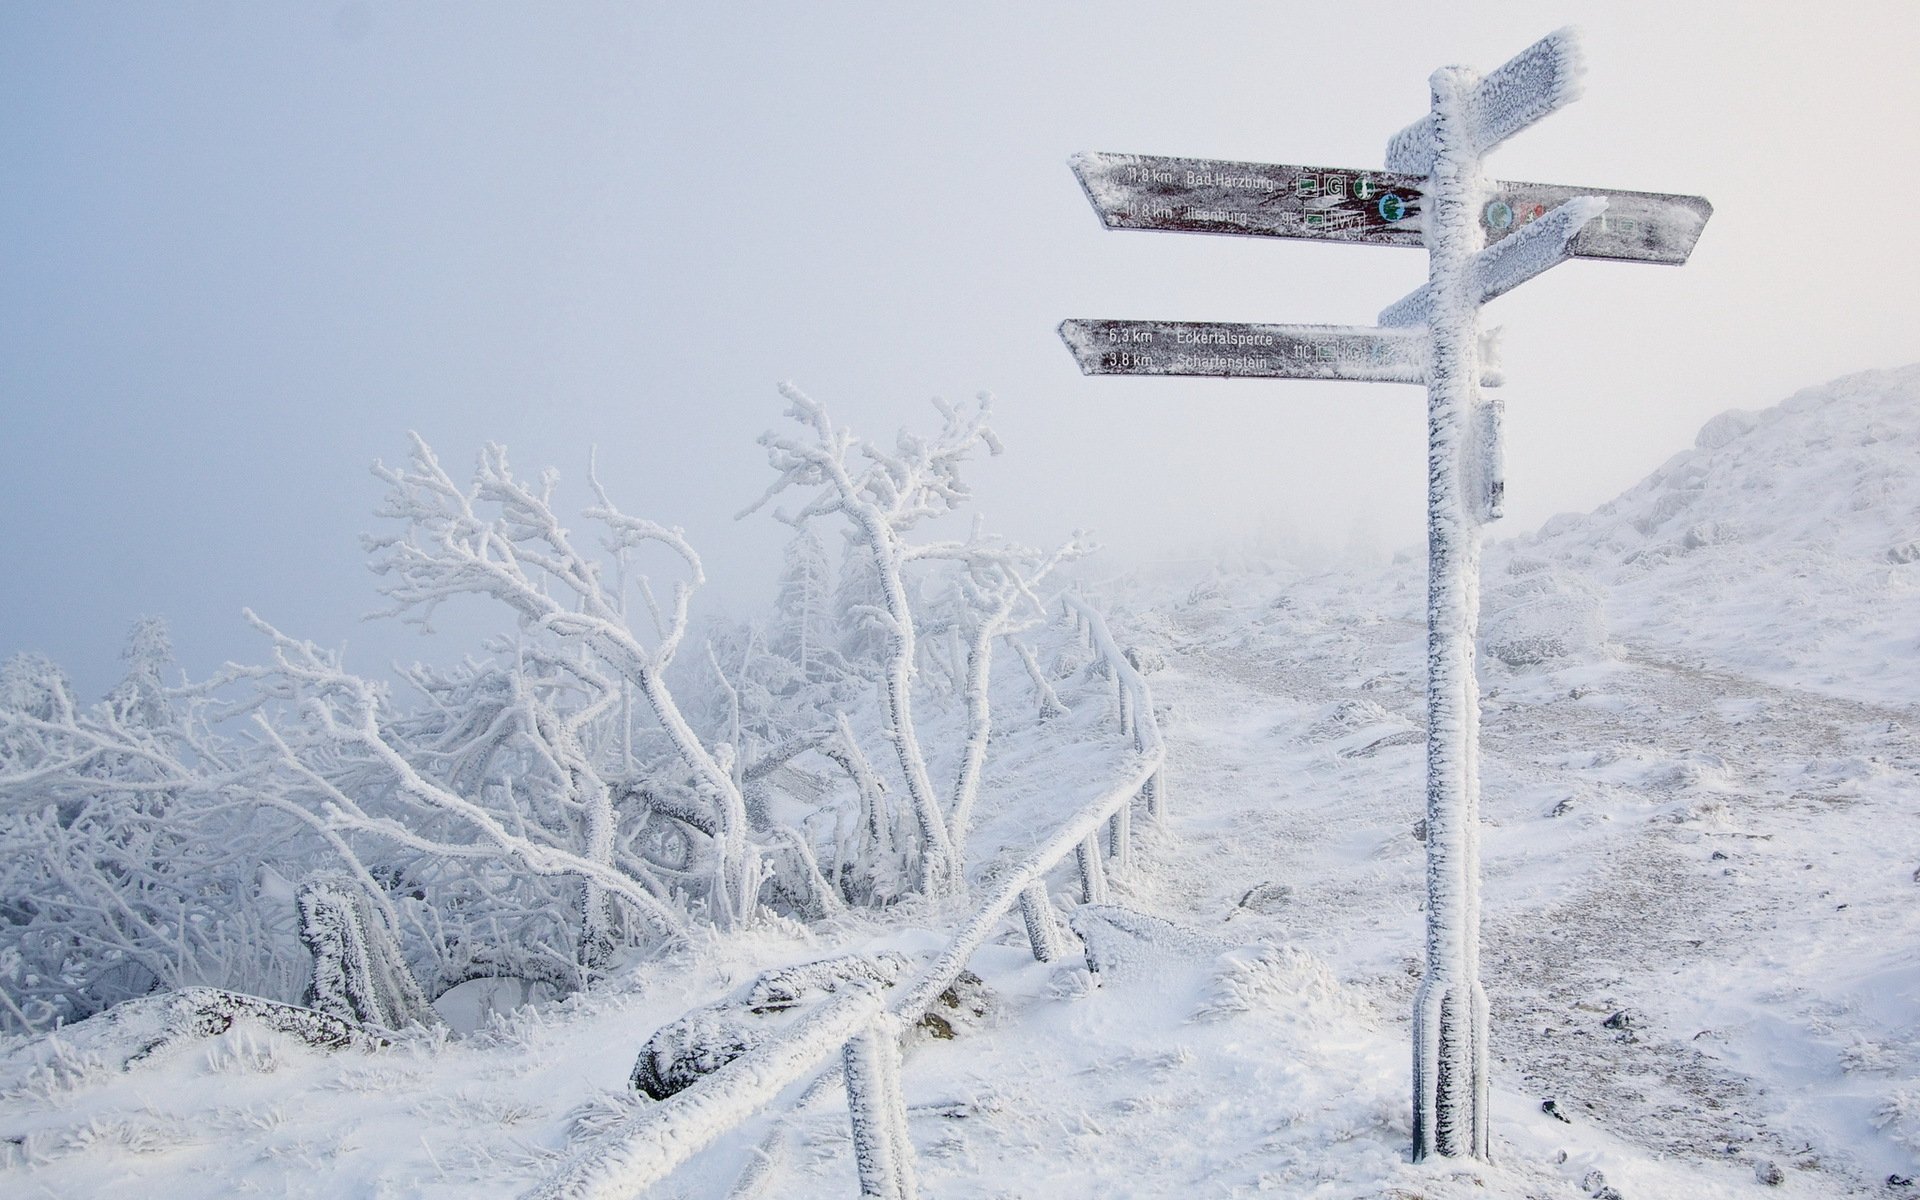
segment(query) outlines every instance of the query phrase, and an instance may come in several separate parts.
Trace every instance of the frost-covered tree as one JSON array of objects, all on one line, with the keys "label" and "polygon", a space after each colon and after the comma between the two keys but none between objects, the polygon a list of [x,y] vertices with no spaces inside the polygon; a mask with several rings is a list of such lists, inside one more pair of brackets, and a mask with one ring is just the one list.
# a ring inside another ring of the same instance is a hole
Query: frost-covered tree
[{"label": "frost-covered tree", "polygon": [[215,729],[219,705],[205,689],[169,688],[162,682],[169,655],[164,625],[143,620],[128,641],[128,675],[98,704],[81,706],[62,672],[41,657],[20,655],[0,669],[0,1027],[23,1029],[76,1020],[156,988],[216,984],[283,996],[297,985],[298,963],[284,951],[291,914],[272,904],[265,881],[323,866],[351,872],[357,865],[345,843],[307,813],[261,785],[262,767],[254,748]]},{"label": "frost-covered tree", "polygon": [[[462,488],[444,471],[428,446],[416,437],[412,456],[403,468],[375,467],[389,491],[380,515],[402,522],[401,532],[368,539],[383,592],[395,602],[388,613],[426,625],[438,605],[459,595],[491,599],[513,612],[524,630],[562,644],[588,674],[627,682],[648,705],[710,819],[714,855],[704,885],[706,910],[724,926],[748,919],[757,904],[759,856],[748,836],[744,799],[737,779],[718,753],[702,741],[683,713],[665,677],[688,632],[690,595],[705,579],[700,559],[679,531],[622,513],[589,473],[597,503],[583,513],[601,531],[604,557],[580,547],[552,507],[555,474],[548,472],[536,482],[514,477],[501,446],[484,450],[470,486]],[[649,549],[664,553],[682,572],[665,604],[637,568],[638,557]],[[632,608],[652,626],[649,638],[628,617]]]},{"label": "frost-covered tree", "polygon": [[789,658],[797,666],[800,680],[819,683],[844,664],[837,647],[838,639],[834,621],[835,579],[825,544],[815,529],[801,528],[788,544],[775,603],[775,632],[770,649]]},{"label": "frost-covered tree", "polygon": [[[571,992],[607,970],[622,951],[676,944],[701,923],[736,929],[764,907],[808,919],[860,904],[958,892],[993,721],[987,703],[996,644],[1010,642],[1041,686],[1041,715],[1061,707],[1018,635],[1041,618],[1040,584],[1080,543],[1047,555],[982,536],[910,544],[904,535],[966,498],[957,470],[976,445],[997,452],[985,406],[941,407],[942,429],[883,448],[852,437],[800,392],[787,390],[798,433],[763,438],[778,478],[752,510],[791,490],[805,493],[772,621],[693,634],[689,613],[703,566],[680,532],[622,513],[591,473],[585,543],[559,517],[555,476],[517,477],[498,446],[485,449],[469,481],[456,482],[419,438],[403,466],[376,466],[390,528],[367,543],[391,615],[427,627],[440,604],[479,600],[511,623],[457,665],[403,669],[393,684],[356,675],[334,654],[248,615],[267,643],[265,660],[175,685],[165,625],[142,621],[128,638],[126,677],[98,703],[83,706],[53,663],[24,655],[0,668],[0,1029],[44,1029],[156,989],[206,985],[313,1003],[343,1018],[383,1028],[430,1018],[426,1001],[472,977],[506,974]],[[836,583],[820,532],[837,522],[848,550]],[[943,742],[924,746],[915,692],[927,700]]]},{"label": "frost-covered tree", "polygon": [[[816,520],[838,518],[846,522],[850,560],[871,571],[872,600],[850,611],[885,635],[880,676],[887,740],[894,750],[917,835],[917,889],[929,895],[949,895],[964,889],[964,845],[990,732],[987,691],[993,642],[1007,632],[1017,606],[1044,611],[1032,588],[1057,562],[1085,551],[1077,539],[1049,558],[983,538],[917,545],[904,536],[922,523],[954,511],[969,495],[959,470],[977,446],[997,455],[1000,445],[989,425],[990,403],[984,395],[972,406],[957,407],[935,400],[942,427],[931,436],[902,431],[891,449],[857,438],[834,422],[824,406],[791,385],[783,385],[790,418],[801,428],[798,433],[768,432],[761,440],[779,477],[743,517],[791,490],[806,497],[796,509],[775,511],[776,518],[803,530]],[[943,803],[933,784],[914,711],[916,675],[919,671],[921,610],[908,569],[914,563],[946,562],[961,571],[957,586],[971,615],[949,621],[956,635],[950,670],[958,677],[968,710],[966,740],[949,800]]]}]

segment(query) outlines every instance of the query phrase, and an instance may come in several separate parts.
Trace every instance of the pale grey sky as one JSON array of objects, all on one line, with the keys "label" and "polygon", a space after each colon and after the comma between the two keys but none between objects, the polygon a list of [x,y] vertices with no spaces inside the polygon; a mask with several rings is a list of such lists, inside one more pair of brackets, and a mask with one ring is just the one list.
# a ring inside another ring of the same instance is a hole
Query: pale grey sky
[{"label": "pale grey sky", "polygon": [[125,627],[142,613],[168,617],[190,671],[258,654],[243,605],[374,670],[415,644],[356,620],[377,602],[358,542],[379,492],[366,464],[403,455],[411,427],[458,465],[489,439],[577,484],[596,444],[605,480],[628,509],[688,529],[715,580],[710,598],[743,615],[763,603],[782,535],[766,518],[730,521],[768,478],[754,435],[779,419],[775,382],[790,377],[871,435],[925,420],[928,396],[994,392],[1007,453],[973,475],[989,526],[1037,542],[1090,526],[1118,559],[1203,556],[1219,539],[1293,529],[1324,541],[1416,542],[1423,491],[1421,391],[1387,385],[1081,378],[1053,331],[1065,316],[1362,323],[1425,277],[1419,251],[1103,231],[1065,166],[1072,151],[1093,150],[1376,167],[1391,133],[1424,111],[1428,73],[1449,61],[1489,68],[1563,23],[1586,32],[1587,95],[1492,156],[1493,177],[1704,194],[1717,211],[1686,268],[1571,262],[1488,307],[1487,322],[1506,327],[1510,533],[1606,500],[1686,444],[1722,408],[1763,406],[1835,374],[1920,360],[1907,211],[1918,194],[1920,6],[1903,2],[1696,4],[1675,2],[1332,5],[1288,3],[698,4],[6,4],[0,13],[0,509],[6,513],[0,652],[49,652],[92,691],[106,686]]}]

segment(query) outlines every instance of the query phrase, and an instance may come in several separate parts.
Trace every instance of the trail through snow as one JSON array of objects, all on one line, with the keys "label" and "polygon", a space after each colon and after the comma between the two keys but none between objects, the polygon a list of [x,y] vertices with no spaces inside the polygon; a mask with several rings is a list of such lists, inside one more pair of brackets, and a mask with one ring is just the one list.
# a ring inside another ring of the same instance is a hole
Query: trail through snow
[{"label": "trail through snow", "polygon": [[[931,1198],[1290,1197],[1397,1200],[1915,1196],[1920,1176],[1920,709],[1920,368],[1850,377],[1766,411],[1716,418],[1695,446],[1609,506],[1488,550],[1482,648],[1485,909],[1484,976],[1493,1008],[1494,1163],[1409,1162],[1409,1013],[1422,962],[1424,563],[1310,573],[1271,562],[1195,580],[1115,583],[1108,605],[1115,634],[1149,664],[1169,752],[1169,814],[1158,828],[1136,813],[1133,868],[1112,873],[1112,919],[1092,909],[1105,969],[1033,961],[1017,919],[970,962],[987,987],[982,1016],[912,1042],[902,1074],[921,1195]],[[125,1073],[76,1049],[0,1062],[0,1191],[22,1196],[253,1194],[320,1197],[513,1195],[636,1105],[623,1080],[647,1034],[768,967],[849,952],[932,955],[955,913],[915,909],[811,930],[778,923],[702,945],[599,992],[456,1039],[425,1035],[376,1054],[319,1052],[243,1029]],[[1103,784],[1122,754],[1098,686],[1079,688],[1070,718],[996,741],[974,855],[981,868],[1040,839]],[[856,1194],[845,1101],[830,1091],[785,1119],[779,1103],[695,1158],[654,1194],[669,1200],[725,1197],[774,1119],[794,1133],[757,1194],[787,1200]],[[1061,910],[1078,904],[1069,860],[1048,882]]]}]

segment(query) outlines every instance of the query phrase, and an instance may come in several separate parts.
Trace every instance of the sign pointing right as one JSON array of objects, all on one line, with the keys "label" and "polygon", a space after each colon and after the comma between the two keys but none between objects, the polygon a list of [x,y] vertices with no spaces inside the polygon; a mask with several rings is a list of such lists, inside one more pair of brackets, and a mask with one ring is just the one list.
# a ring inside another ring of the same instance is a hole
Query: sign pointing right
[{"label": "sign pointing right", "polygon": [[[1569,27],[1548,35],[1480,79],[1462,99],[1462,119],[1470,133],[1472,153],[1484,154],[1528,126],[1578,98],[1585,68],[1575,32]],[[1432,170],[1436,155],[1436,117],[1431,112],[1390,138],[1385,161],[1389,170],[1425,176]]]}]

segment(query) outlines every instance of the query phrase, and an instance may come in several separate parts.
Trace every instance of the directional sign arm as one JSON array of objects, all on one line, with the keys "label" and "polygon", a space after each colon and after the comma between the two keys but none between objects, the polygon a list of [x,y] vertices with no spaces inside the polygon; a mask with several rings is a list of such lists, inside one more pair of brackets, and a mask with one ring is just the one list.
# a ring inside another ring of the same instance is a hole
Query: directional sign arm
[{"label": "directional sign arm", "polygon": [[[1430,355],[1425,329],[1124,320],[1068,319],[1058,330],[1085,375],[1194,376],[1236,378],[1287,378],[1424,384]],[[1498,386],[1504,378],[1495,358],[1496,331],[1490,331],[1482,337],[1482,386]]]},{"label": "directional sign arm", "polygon": [[[1595,196],[1608,202],[1605,213],[1582,229],[1569,248],[1573,257],[1677,265],[1686,263],[1714,209],[1710,202],[1698,196],[1513,182],[1492,185],[1500,194],[1494,214],[1517,222],[1525,219],[1527,214],[1544,212],[1576,196]],[[1498,233],[1489,229],[1490,238]]]},{"label": "directional sign arm", "polygon": [[1572,242],[1581,230],[1605,211],[1608,201],[1598,197],[1583,196],[1570,199],[1513,235],[1481,251],[1475,258],[1474,275],[1482,303],[1501,295],[1571,257]]},{"label": "directional sign arm", "polygon": [[[1574,240],[1587,225],[1607,211],[1605,198],[1582,196],[1569,199],[1550,212],[1526,225],[1518,232],[1476,253],[1470,270],[1476,303],[1486,303],[1571,257]],[[1427,284],[1383,310],[1378,320],[1383,327],[1407,327],[1427,324],[1432,298]]]},{"label": "directional sign arm", "polygon": [[[1552,33],[1482,78],[1466,99],[1468,123],[1474,139],[1474,152],[1482,154],[1578,97],[1585,70],[1576,30],[1570,27]],[[1436,150],[1433,115],[1429,113],[1390,138],[1385,162],[1388,170],[1424,176],[1432,171]]]},{"label": "directional sign arm", "polygon": [[1069,163],[1090,202],[1107,228],[1261,236],[1419,247],[1422,179],[1370,170],[1088,152],[1074,155]]},{"label": "directional sign arm", "polygon": [[[1245,235],[1415,247],[1424,246],[1425,177],[1354,169],[1083,152],[1071,160],[1074,173],[1107,228]],[[1713,208],[1702,197],[1533,183],[1497,182],[1480,218],[1489,245],[1505,240],[1551,209],[1578,195],[1602,196],[1609,202],[1605,216],[1584,228],[1571,246],[1572,257],[1675,264],[1686,262]]]}]

